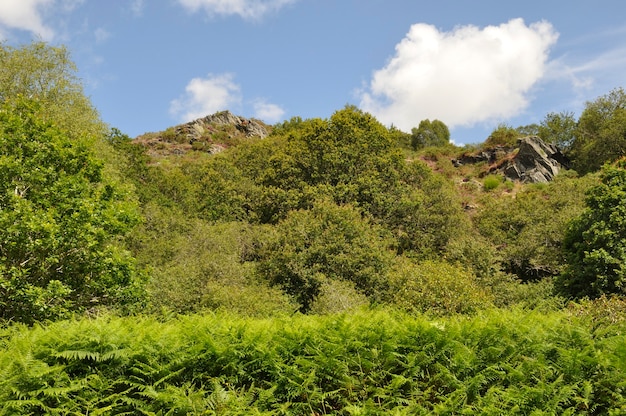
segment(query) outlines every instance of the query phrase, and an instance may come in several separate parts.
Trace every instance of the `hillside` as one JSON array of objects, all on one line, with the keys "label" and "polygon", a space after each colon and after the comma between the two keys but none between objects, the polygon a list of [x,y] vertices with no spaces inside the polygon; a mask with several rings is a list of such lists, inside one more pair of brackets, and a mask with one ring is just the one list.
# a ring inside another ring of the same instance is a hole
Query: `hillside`
[{"label": "hillside", "polygon": [[184,124],[171,127],[162,132],[152,133],[146,133],[136,138],[135,142],[148,148],[148,154],[153,157],[172,155],[179,155],[191,151],[202,151],[214,154],[239,143],[244,139],[253,137],[266,138],[271,132],[272,128],[259,120],[246,118],[234,115],[228,111],[222,111]]},{"label": "hillside", "polygon": [[[620,88],[588,104],[578,120],[569,113],[549,114],[538,124],[514,128],[501,124],[479,145],[453,146],[448,127],[440,120],[423,120],[409,133],[382,124],[372,115],[350,104],[325,119],[296,117],[272,126],[225,111],[134,139],[104,123],[83,93],[65,49],[38,43],[20,50],[0,47],[12,63],[4,75],[16,84],[0,93],[0,414],[265,414],[269,415],[374,414],[624,414],[626,406],[624,395],[626,298],[626,92]],[[38,63],[37,82],[32,85],[32,63]]]}]

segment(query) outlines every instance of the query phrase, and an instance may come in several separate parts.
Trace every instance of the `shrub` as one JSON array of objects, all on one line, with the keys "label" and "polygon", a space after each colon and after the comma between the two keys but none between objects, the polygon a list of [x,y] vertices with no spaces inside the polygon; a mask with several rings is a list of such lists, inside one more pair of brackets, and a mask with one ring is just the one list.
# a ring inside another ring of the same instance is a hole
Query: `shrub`
[{"label": "shrub", "polygon": [[492,304],[492,298],[489,292],[480,286],[474,275],[464,268],[441,261],[426,261],[416,264],[407,260],[399,259],[389,276],[389,301],[402,309],[413,312],[426,312],[437,315],[443,315],[459,313],[470,313],[486,307]]},{"label": "shrub", "polygon": [[292,211],[286,219],[277,225],[277,235],[275,241],[269,245],[259,263],[258,270],[260,277],[273,284],[281,287],[298,301],[301,312],[308,312],[319,295],[325,282],[337,280],[349,282],[360,292],[371,298],[375,299],[384,280],[384,275],[393,258],[393,254],[389,249],[391,242],[382,228],[368,222],[357,209],[348,205],[340,206],[328,201],[320,201],[310,210]]},{"label": "shrub", "polygon": [[500,185],[502,183],[502,179],[500,176],[491,174],[493,175],[487,175],[483,180],[483,189],[487,191],[491,191],[497,189]]},{"label": "shrub", "polygon": [[589,191],[584,212],[569,225],[564,241],[564,248],[567,258],[567,266],[556,282],[560,293],[576,298],[588,297],[595,298],[605,294],[626,294],[626,159],[622,159],[614,164],[604,166],[601,173],[601,182]]},{"label": "shrub", "polygon": [[517,143],[517,139],[523,135],[512,127],[505,124],[500,124],[490,135],[485,142],[483,146],[489,147],[502,146],[509,147],[514,147]]},{"label": "shrub", "polygon": [[142,274],[136,269],[134,260],[117,240],[124,236],[139,220],[137,207],[129,196],[113,182],[104,177],[103,165],[84,142],[70,139],[67,133],[42,120],[39,103],[27,100],[3,101],[0,111],[0,318],[27,322],[60,317],[74,311],[82,311],[102,306],[127,305],[140,301]]}]

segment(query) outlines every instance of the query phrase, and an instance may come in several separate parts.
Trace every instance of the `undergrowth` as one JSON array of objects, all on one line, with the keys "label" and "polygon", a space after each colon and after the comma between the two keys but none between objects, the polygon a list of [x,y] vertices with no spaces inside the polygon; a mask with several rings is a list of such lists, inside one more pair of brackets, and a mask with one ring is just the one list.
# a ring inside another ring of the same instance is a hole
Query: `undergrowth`
[{"label": "undergrowth", "polygon": [[506,414],[623,414],[626,408],[623,390],[626,385],[626,345],[622,322],[612,323],[613,330],[596,331],[593,321],[582,314],[564,311],[547,313],[496,310],[471,317],[453,317],[436,320],[386,311],[365,311],[339,315],[286,317],[265,320],[216,314],[186,316],[163,321],[150,317],[132,318],[105,317],[60,322],[32,328],[17,325],[0,330],[0,415],[45,414],[55,415],[104,414],[182,415],[191,414],[239,415]]}]

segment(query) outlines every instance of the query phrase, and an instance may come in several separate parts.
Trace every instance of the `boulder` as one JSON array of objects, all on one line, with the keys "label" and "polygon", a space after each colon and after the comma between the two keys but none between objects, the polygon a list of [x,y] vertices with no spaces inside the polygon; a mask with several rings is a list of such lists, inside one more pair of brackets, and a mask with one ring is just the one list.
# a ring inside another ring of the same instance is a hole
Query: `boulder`
[{"label": "boulder", "polygon": [[529,136],[518,139],[516,147],[502,146],[497,146],[474,153],[465,154],[458,158],[450,160],[455,167],[480,163],[486,163],[490,165],[488,173],[499,173],[512,180],[527,183],[543,183],[551,181],[562,168],[569,168],[569,160],[556,145],[544,143],[539,136]]},{"label": "boulder", "polygon": [[546,144],[537,136],[528,136],[518,140],[518,151],[516,155],[504,165],[499,168],[507,178],[527,183],[545,183],[553,180],[563,166],[567,164],[567,159],[559,149],[554,144]]}]

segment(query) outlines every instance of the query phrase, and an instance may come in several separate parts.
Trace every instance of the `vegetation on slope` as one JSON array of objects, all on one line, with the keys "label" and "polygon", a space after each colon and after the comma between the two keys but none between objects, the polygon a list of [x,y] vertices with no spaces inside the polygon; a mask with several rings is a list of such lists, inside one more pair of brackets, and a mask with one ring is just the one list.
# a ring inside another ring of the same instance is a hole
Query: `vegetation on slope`
[{"label": "vegetation on slope", "polygon": [[[515,128],[500,124],[483,144],[460,148],[451,144],[448,128],[440,120],[425,120],[409,134],[383,125],[371,115],[349,105],[326,119],[292,119],[276,125],[265,138],[244,137],[227,125],[177,128],[135,140],[104,124],[84,94],[66,50],[36,43],[18,49],[0,45],[0,320],[0,414],[439,414],[624,413],[624,265],[626,161],[624,90],[617,89],[589,104],[577,121],[570,113],[550,113],[539,124]],[[531,133],[562,146],[574,168],[547,184],[523,184],[502,180],[491,161],[455,167],[450,160],[494,149],[495,165],[512,156],[501,149],[515,148],[517,139]],[[164,136],[177,146],[174,152],[153,150]]]}]

